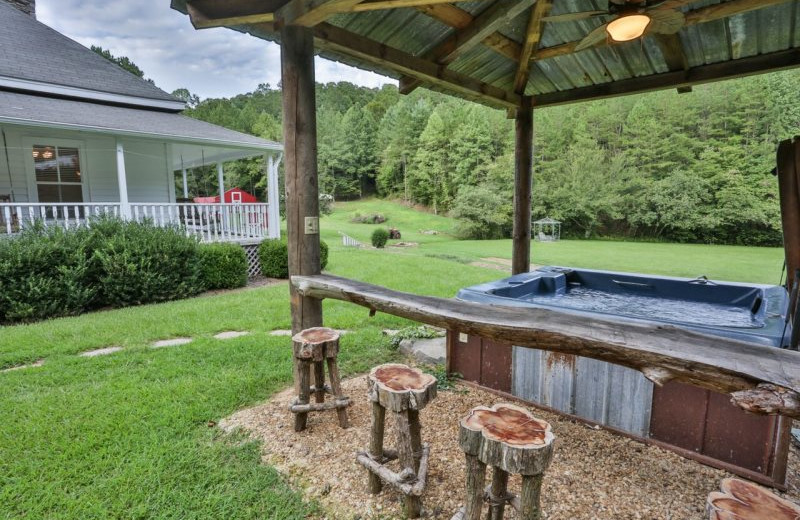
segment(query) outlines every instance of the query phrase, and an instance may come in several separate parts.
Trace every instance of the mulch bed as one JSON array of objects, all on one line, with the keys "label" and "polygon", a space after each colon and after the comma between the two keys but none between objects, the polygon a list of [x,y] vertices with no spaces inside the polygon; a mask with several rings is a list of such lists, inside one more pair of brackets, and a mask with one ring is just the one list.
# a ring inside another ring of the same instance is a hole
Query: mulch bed
[{"label": "mulch bed", "polygon": [[[720,481],[731,474],[681,457],[673,453],[560,417],[533,407],[528,407],[537,417],[550,421],[557,439],[554,459],[544,479],[541,502],[549,520],[705,519],[705,501],[708,493],[718,489]],[[263,443],[263,460],[281,470],[310,499],[316,500],[324,507],[326,519],[371,519],[402,518],[402,496],[387,486],[378,496],[366,493],[367,473],[355,460],[356,451],[366,449],[369,443],[370,407],[366,397],[366,376],[343,381],[344,392],[353,399],[353,406],[348,409],[351,425],[347,430],[339,429],[335,413],[311,413],[306,431],[297,433],[293,431],[293,416],[286,408],[295,395],[292,389],[285,390],[265,404],[240,411],[219,423],[227,431],[240,428]],[[431,456],[427,490],[423,496],[424,517],[448,520],[463,503],[464,457],[458,446],[458,422],[472,407],[502,402],[497,395],[460,385],[454,390],[441,392],[421,413],[423,442],[431,444]],[[799,500],[797,472],[799,465],[797,450],[793,446],[789,466],[789,499]],[[387,447],[394,445],[393,422],[387,413]],[[510,491],[519,492],[519,479],[511,478]],[[507,518],[516,518],[514,512],[507,509]]]}]

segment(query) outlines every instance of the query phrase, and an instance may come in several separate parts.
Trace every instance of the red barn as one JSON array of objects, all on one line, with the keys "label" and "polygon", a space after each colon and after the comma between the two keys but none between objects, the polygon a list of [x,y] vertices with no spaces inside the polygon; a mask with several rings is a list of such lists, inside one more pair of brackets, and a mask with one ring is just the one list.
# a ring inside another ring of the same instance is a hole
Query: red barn
[{"label": "red barn", "polygon": [[[226,191],[224,195],[226,203],[258,203],[259,201],[255,196],[245,191],[238,187],[234,187]],[[194,203],[209,204],[220,203],[220,196],[214,196],[212,197],[197,197],[193,198]]]}]

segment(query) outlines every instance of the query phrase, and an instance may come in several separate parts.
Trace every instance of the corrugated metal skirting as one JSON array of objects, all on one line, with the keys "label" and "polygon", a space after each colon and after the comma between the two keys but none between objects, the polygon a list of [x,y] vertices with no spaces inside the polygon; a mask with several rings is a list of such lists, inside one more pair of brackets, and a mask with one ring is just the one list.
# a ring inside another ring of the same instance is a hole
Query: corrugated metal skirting
[{"label": "corrugated metal skirting", "polygon": [[642,437],[648,437],[654,385],[638,371],[601,361],[570,355],[514,346],[512,366],[512,392],[515,396],[534,402],[608,426],[620,429]]}]

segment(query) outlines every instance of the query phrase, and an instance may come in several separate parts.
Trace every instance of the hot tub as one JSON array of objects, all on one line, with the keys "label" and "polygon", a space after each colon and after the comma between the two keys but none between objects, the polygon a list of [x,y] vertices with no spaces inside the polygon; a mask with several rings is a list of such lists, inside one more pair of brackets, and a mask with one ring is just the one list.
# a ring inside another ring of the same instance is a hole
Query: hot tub
[{"label": "hot tub", "polygon": [[767,346],[781,347],[788,345],[791,329],[783,325],[789,298],[784,287],[776,286],[711,281],[703,277],[691,279],[548,266],[500,280],[463,289],[458,292],[457,299],[497,305],[541,307],[591,314],[608,319],[644,320],[666,323],[707,334],[722,336]]},{"label": "hot tub", "polygon": [[[729,404],[729,396],[673,381],[661,387],[655,386],[638,371],[589,358],[500,344],[456,331],[448,331],[448,368],[475,383],[674,450],[681,454],[779,488],[785,480],[790,420],[750,415]],[[659,322],[714,336],[725,337],[772,348],[786,347],[792,331],[784,321],[789,299],[784,287],[713,281],[704,277],[690,279],[550,266],[458,291],[458,299],[493,305],[548,308],[610,320]]]}]

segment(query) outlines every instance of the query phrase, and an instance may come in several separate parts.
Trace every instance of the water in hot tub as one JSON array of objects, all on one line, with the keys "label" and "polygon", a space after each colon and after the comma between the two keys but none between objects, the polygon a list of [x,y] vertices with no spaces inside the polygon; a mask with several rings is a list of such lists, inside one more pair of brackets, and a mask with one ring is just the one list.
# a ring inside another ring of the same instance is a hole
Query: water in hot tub
[{"label": "water in hot tub", "polygon": [[614,293],[581,286],[570,286],[566,295],[528,295],[525,299],[537,303],[587,311],[600,312],[615,315],[701,325],[746,328],[758,328],[763,326],[763,322],[754,318],[749,308],[730,305],[718,304],[678,299],[671,299],[631,293]]}]

